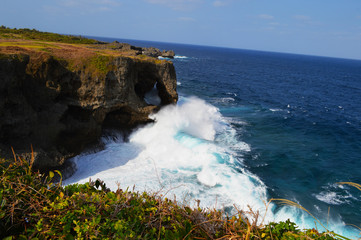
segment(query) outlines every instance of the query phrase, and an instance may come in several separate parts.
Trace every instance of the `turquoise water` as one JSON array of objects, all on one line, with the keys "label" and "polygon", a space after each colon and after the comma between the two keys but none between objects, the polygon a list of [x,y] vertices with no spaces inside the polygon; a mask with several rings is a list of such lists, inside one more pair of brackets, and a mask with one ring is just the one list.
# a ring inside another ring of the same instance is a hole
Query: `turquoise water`
[{"label": "turquoise water", "polygon": [[[178,56],[173,60],[177,73],[180,100],[177,106],[167,107],[154,116],[156,123],[137,130],[129,138],[129,142],[104,138],[107,147],[99,153],[81,155],[74,159],[80,169],[67,183],[87,181],[89,177],[105,179],[109,186],[116,188],[116,181],[124,188],[135,185],[135,189],[157,191],[193,204],[195,199],[199,199],[203,207],[224,208],[231,213],[234,204],[244,208],[248,205],[262,213],[265,209],[263,201],[267,201],[271,198],[285,198],[299,203],[335,231],[353,237],[359,234],[345,223],[360,225],[361,213],[361,192],[349,186],[339,186],[337,182],[352,182],[361,183],[361,61],[209,47],[134,41],[127,42],[139,46],[154,46],[163,49],[173,49]],[[293,208],[272,204],[265,217],[266,221],[293,219],[301,227],[315,227],[314,220],[305,213]]]}]

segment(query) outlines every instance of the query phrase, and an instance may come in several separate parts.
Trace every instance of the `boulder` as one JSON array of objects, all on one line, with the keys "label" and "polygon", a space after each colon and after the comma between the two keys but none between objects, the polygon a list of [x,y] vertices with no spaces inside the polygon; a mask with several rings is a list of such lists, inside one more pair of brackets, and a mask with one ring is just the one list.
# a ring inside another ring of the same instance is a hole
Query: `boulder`
[{"label": "boulder", "polygon": [[143,48],[143,50],[142,54],[144,54],[144,55],[157,58],[157,57],[161,56],[161,51],[159,49],[152,47],[148,47],[150,48]]},{"label": "boulder", "polygon": [[165,58],[169,58],[172,59],[174,58],[175,54],[173,50],[168,50],[170,51],[163,50],[161,56]]}]

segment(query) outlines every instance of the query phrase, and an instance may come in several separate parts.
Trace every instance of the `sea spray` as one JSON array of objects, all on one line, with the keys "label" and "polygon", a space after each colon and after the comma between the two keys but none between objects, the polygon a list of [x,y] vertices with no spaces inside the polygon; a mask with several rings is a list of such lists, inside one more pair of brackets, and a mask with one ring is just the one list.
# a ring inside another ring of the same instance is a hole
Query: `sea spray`
[{"label": "sea spray", "polygon": [[104,150],[94,154],[82,155],[74,159],[78,170],[71,178],[66,180],[66,184],[77,182],[86,182],[90,178],[94,179],[99,178],[105,181],[112,190],[116,189],[118,181],[122,188],[135,186],[135,189],[140,191],[144,190],[156,192],[160,191],[170,197],[176,195],[178,199],[183,199],[194,203],[195,199],[199,199],[202,207],[231,207],[236,203],[241,209],[250,206],[257,208],[264,208],[264,202],[267,198],[265,185],[257,178],[242,167],[242,152],[249,151],[250,147],[246,143],[237,141],[235,137],[235,132],[219,112],[217,108],[197,98],[182,98],[177,106],[167,106],[151,117],[156,121],[136,131],[129,137],[129,142],[124,142],[120,140],[111,141],[107,140]]},{"label": "sea spray", "polygon": [[[122,137],[117,139],[104,137],[105,149],[96,153],[77,156],[74,160],[78,169],[74,175],[65,181],[65,184],[88,182],[89,178],[94,179],[100,178],[113,190],[118,189],[118,183],[121,188],[133,188],[137,191],[157,192],[165,197],[174,198],[181,202],[195,206],[196,200],[200,200],[200,207],[226,209],[230,215],[235,212],[234,205],[239,209],[247,210],[250,208],[255,212],[259,211],[261,218],[265,217],[265,223],[273,221],[283,221],[290,219],[294,221],[302,228],[314,228],[314,220],[305,213],[297,209],[289,207],[277,207],[274,203],[270,204],[266,213],[266,206],[268,199],[266,186],[258,177],[247,170],[243,162],[243,154],[252,150],[250,145],[237,139],[236,131],[220,113],[218,109],[202,100],[194,97],[187,98],[181,97],[178,105],[167,106],[152,116],[155,122],[137,130],[129,136],[129,142],[124,142]],[[331,221],[332,229],[344,234],[344,223]]]}]

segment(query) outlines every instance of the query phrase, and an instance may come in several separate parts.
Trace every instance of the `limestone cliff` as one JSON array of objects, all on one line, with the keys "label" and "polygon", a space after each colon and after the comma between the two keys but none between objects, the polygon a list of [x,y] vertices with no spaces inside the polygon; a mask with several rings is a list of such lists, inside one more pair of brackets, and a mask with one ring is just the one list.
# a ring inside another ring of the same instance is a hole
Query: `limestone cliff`
[{"label": "limestone cliff", "polygon": [[9,44],[2,48],[0,44],[0,154],[8,156],[12,146],[17,153],[28,154],[31,150],[30,145],[34,148],[35,158],[34,167],[41,169],[47,169],[61,166],[65,160],[80,153],[88,145],[97,141],[106,127],[119,128],[131,128],[137,125],[149,122],[148,115],[160,106],[148,105],[144,99],[145,94],[156,87],[162,105],[175,103],[177,99],[175,70],[172,63],[130,53],[115,53],[109,50],[95,50],[87,47],[59,44],[54,47],[45,46],[41,49]]}]

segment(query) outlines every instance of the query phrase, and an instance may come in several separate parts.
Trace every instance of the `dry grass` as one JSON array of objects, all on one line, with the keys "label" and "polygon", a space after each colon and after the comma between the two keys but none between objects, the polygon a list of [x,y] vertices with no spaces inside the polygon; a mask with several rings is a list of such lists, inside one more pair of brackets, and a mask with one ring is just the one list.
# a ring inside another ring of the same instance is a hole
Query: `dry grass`
[{"label": "dry grass", "polygon": [[82,60],[88,58],[98,55],[108,56],[115,57],[130,57],[136,59],[148,61],[152,61],[158,63],[166,62],[166,60],[162,60],[156,59],[142,55],[137,55],[137,52],[133,50],[126,50],[100,49],[96,48],[96,45],[82,44],[75,44],[52,42],[27,40],[21,39],[0,39],[0,53],[7,54],[25,54],[34,55],[38,54],[42,52],[53,56],[57,58],[74,61]]},{"label": "dry grass", "polygon": [[125,58],[130,58],[136,61],[149,62],[156,64],[162,64],[168,61],[142,55],[138,55],[137,51],[131,50],[124,50],[105,48],[103,44],[101,47],[97,48],[98,44],[79,44],[52,42],[35,40],[15,39],[0,39],[0,55],[28,55],[30,58],[30,65],[34,67],[39,66],[47,59],[54,58],[63,62],[64,67],[73,72],[81,70],[95,77],[104,78],[108,71],[115,70],[113,59],[120,57]]}]

